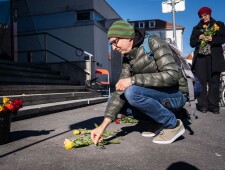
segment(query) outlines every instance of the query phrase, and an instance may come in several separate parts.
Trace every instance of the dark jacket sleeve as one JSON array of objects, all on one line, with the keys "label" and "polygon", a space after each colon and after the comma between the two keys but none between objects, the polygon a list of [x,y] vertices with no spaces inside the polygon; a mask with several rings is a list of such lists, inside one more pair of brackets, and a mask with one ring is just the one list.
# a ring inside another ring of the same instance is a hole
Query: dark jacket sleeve
[{"label": "dark jacket sleeve", "polygon": [[196,48],[199,44],[199,37],[202,33],[199,28],[198,26],[195,26],[192,31],[190,39],[190,45],[192,48]]},{"label": "dark jacket sleeve", "polygon": [[[112,120],[113,121],[115,120],[118,114],[124,105],[125,101],[121,98],[121,95],[124,93],[121,91],[116,91],[112,93],[107,103],[106,109],[105,112],[104,117],[106,117]],[[129,60],[126,55],[124,58],[123,56],[123,63],[121,72],[120,77],[120,79],[122,79],[126,78],[131,77],[131,70],[129,62]]]},{"label": "dark jacket sleeve", "polygon": [[124,105],[125,101],[121,98],[121,95],[124,93],[121,91],[116,91],[112,93],[107,103],[107,104],[105,112],[104,117],[110,118],[113,122],[116,118],[116,117]]},{"label": "dark jacket sleeve", "polygon": [[123,57],[123,61],[122,70],[120,75],[120,79],[122,79],[126,78],[131,77],[131,67],[129,63],[129,59],[127,57]]}]

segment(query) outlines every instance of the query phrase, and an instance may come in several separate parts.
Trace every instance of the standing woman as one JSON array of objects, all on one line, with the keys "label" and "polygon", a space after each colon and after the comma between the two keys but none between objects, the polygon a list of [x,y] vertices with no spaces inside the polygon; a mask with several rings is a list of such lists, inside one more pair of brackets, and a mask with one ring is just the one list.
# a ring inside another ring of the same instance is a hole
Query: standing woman
[{"label": "standing woman", "polygon": [[[202,7],[198,12],[199,18],[201,19],[199,23],[193,28],[192,33],[190,39],[190,46],[195,48],[193,60],[192,69],[195,74],[199,79],[202,84],[202,91],[200,95],[197,99],[198,103],[196,108],[201,112],[205,113],[208,111],[212,112],[215,114],[219,114],[219,104],[220,96],[219,92],[220,80],[220,76],[221,72],[225,71],[225,62],[223,54],[222,46],[225,42],[225,27],[223,22],[218,21],[214,20],[211,16],[211,9],[207,7]],[[208,89],[207,87],[208,84]]]}]

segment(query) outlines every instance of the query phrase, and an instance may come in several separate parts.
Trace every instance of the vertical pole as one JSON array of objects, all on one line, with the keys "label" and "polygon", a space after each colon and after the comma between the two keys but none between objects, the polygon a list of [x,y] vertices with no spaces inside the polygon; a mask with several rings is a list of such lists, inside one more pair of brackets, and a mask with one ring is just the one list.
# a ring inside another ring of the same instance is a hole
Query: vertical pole
[{"label": "vertical pole", "polygon": [[91,81],[92,77],[92,55],[89,55],[89,74],[90,72],[89,78]]},{"label": "vertical pole", "polygon": [[46,52],[47,48],[47,38],[46,34],[44,34],[45,48],[45,53],[44,51],[45,55],[45,63],[47,63],[47,50]]},{"label": "vertical pole", "polygon": [[89,56],[89,60],[87,65],[86,63],[86,69],[89,74],[90,75],[86,75],[86,80],[91,80],[92,78],[92,59],[93,55],[85,51],[84,50],[84,54],[88,55]]},{"label": "vertical pole", "polygon": [[175,4],[174,0],[172,0],[172,9],[173,23],[173,37],[176,44],[177,44],[176,31],[176,27],[175,14]]}]

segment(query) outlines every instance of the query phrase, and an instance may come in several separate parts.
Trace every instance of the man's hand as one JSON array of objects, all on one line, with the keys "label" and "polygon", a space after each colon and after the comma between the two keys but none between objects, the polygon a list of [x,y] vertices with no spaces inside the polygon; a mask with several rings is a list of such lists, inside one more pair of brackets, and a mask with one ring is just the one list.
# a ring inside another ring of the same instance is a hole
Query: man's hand
[{"label": "man's hand", "polygon": [[131,78],[126,78],[124,79],[120,79],[117,83],[115,87],[116,87],[116,90],[123,91],[127,90],[125,89],[132,85],[131,80]]},{"label": "man's hand", "polygon": [[101,136],[106,128],[111,122],[112,120],[108,118],[105,118],[101,125],[100,126],[96,128],[91,131],[91,138],[95,145],[96,143],[97,145],[97,143],[102,141],[103,139]]},{"label": "man's hand", "polygon": [[103,128],[99,127],[96,128],[91,131],[91,138],[94,143],[94,144],[98,144],[97,143],[102,141],[104,139],[100,136],[103,134],[104,130]]}]

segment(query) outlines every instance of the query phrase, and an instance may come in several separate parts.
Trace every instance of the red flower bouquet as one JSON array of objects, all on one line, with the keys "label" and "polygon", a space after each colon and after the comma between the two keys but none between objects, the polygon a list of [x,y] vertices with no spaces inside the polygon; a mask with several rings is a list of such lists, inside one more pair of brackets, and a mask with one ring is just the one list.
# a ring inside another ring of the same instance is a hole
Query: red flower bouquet
[{"label": "red flower bouquet", "polygon": [[22,107],[22,103],[23,103],[22,99],[13,99],[5,97],[3,99],[3,103],[4,104],[0,105],[0,114],[15,113]]}]

